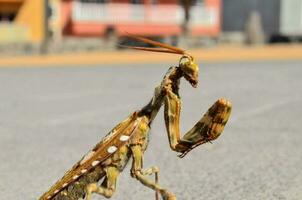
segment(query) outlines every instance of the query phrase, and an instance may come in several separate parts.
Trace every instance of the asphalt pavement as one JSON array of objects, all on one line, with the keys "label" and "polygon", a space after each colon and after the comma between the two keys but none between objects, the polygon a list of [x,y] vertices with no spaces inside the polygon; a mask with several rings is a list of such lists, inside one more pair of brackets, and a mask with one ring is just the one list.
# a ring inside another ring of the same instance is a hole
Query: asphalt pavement
[{"label": "asphalt pavement", "polygon": [[[302,200],[302,133],[301,129],[302,97],[302,61],[256,61],[254,62],[218,63],[214,64],[200,63],[199,87],[195,89],[183,80],[181,84],[182,107],[181,128],[183,133],[190,129],[209,107],[220,97],[228,98],[234,106],[231,118],[220,138],[210,144],[203,145],[192,151],[184,159],[179,159],[176,153],[170,150],[164,124],[163,113],[159,113],[152,126],[150,144],[145,156],[145,167],[157,165],[160,169],[160,183],[176,194],[179,200]],[[1,200],[36,200],[113,127],[135,110],[145,105],[152,96],[153,90],[160,81],[170,64],[128,64],[126,65],[109,65],[66,67],[0,68],[0,184]],[[154,200],[154,193],[129,176],[129,164],[118,180],[117,189],[112,200]],[[106,199],[94,194],[93,200]]]}]

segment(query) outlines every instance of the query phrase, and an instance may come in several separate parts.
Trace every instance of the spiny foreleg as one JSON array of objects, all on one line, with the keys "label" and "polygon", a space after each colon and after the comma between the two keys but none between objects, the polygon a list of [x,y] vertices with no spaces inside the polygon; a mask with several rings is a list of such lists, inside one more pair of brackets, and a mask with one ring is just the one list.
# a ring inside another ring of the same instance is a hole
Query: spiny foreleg
[{"label": "spiny foreleg", "polygon": [[196,123],[194,127],[183,136],[183,138],[180,138],[180,133],[179,122],[180,116],[181,102],[178,96],[171,91],[172,90],[167,89],[167,94],[165,100],[165,122],[169,140],[170,146],[173,150],[182,153],[179,157],[182,157],[188,153],[192,149],[204,143],[209,142],[218,138],[223,131],[224,127],[228,120],[231,112],[231,103],[225,99],[222,98],[218,100],[213,104],[202,118]]}]

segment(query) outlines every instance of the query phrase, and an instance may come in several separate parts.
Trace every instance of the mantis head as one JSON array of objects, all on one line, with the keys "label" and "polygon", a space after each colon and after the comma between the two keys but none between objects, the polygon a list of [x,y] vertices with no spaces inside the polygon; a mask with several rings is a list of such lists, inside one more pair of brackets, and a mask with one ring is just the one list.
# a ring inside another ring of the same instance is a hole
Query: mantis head
[{"label": "mantis head", "polygon": [[180,60],[179,62],[179,66],[183,73],[184,78],[195,88],[197,87],[198,81],[198,74],[199,68],[197,64],[195,62],[193,57],[189,55],[183,55]]},{"label": "mantis head", "polygon": [[141,47],[131,46],[124,46],[126,47],[134,49],[147,51],[158,52],[167,53],[178,54],[182,55],[182,56],[179,62],[179,67],[181,70],[185,79],[194,87],[196,88],[198,83],[198,74],[199,68],[197,64],[195,62],[193,57],[185,52],[184,50],[170,45],[155,41],[142,37],[129,34],[127,34],[127,37],[155,46],[160,47],[160,48]]}]

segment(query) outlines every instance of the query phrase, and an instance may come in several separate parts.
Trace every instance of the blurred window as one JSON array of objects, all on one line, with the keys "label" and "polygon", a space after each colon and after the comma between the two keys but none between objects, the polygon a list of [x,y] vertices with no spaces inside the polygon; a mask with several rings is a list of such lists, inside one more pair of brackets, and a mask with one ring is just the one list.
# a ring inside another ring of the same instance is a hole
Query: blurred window
[{"label": "blurred window", "polygon": [[110,0],[80,0],[81,2],[88,3],[106,3]]},{"label": "blurred window", "polygon": [[192,0],[192,5],[203,5],[204,4],[204,0]]},{"label": "blurred window", "polygon": [[14,13],[0,13],[0,23],[4,22],[5,23],[9,23],[13,22],[16,16],[16,14]]},{"label": "blurred window", "polygon": [[142,0],[131,0],[130,2],[133,4],[141,4],[145,2]]},{"label": "blurred window", "polygon": [[157,3],[160,4],[178,4],[179,2],[179,0],[157,0]]},{"label": "blurred window", "polygon": [[202,5],[204,2],[204,0],[194,0],[193,3],[193,4],[198,5]]}]

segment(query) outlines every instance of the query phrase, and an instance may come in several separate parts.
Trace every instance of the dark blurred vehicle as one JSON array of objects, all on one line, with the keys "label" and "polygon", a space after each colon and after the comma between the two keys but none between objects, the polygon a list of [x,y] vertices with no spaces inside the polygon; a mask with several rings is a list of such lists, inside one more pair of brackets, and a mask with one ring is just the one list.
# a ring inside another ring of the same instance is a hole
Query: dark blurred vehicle
[{"label": "dark blurred vehicle", "polygon": [[251,0],[247,1],[237,0],[224,0],[222,10],[222,31],[226,33],[244,33],[248,21],[252,13],[256,12],[260,14],[262,26],[265,36],[267,42],[275,43],[278,42],[286,42],[297,41],[301,40],[302,36],[302,0]]}]

